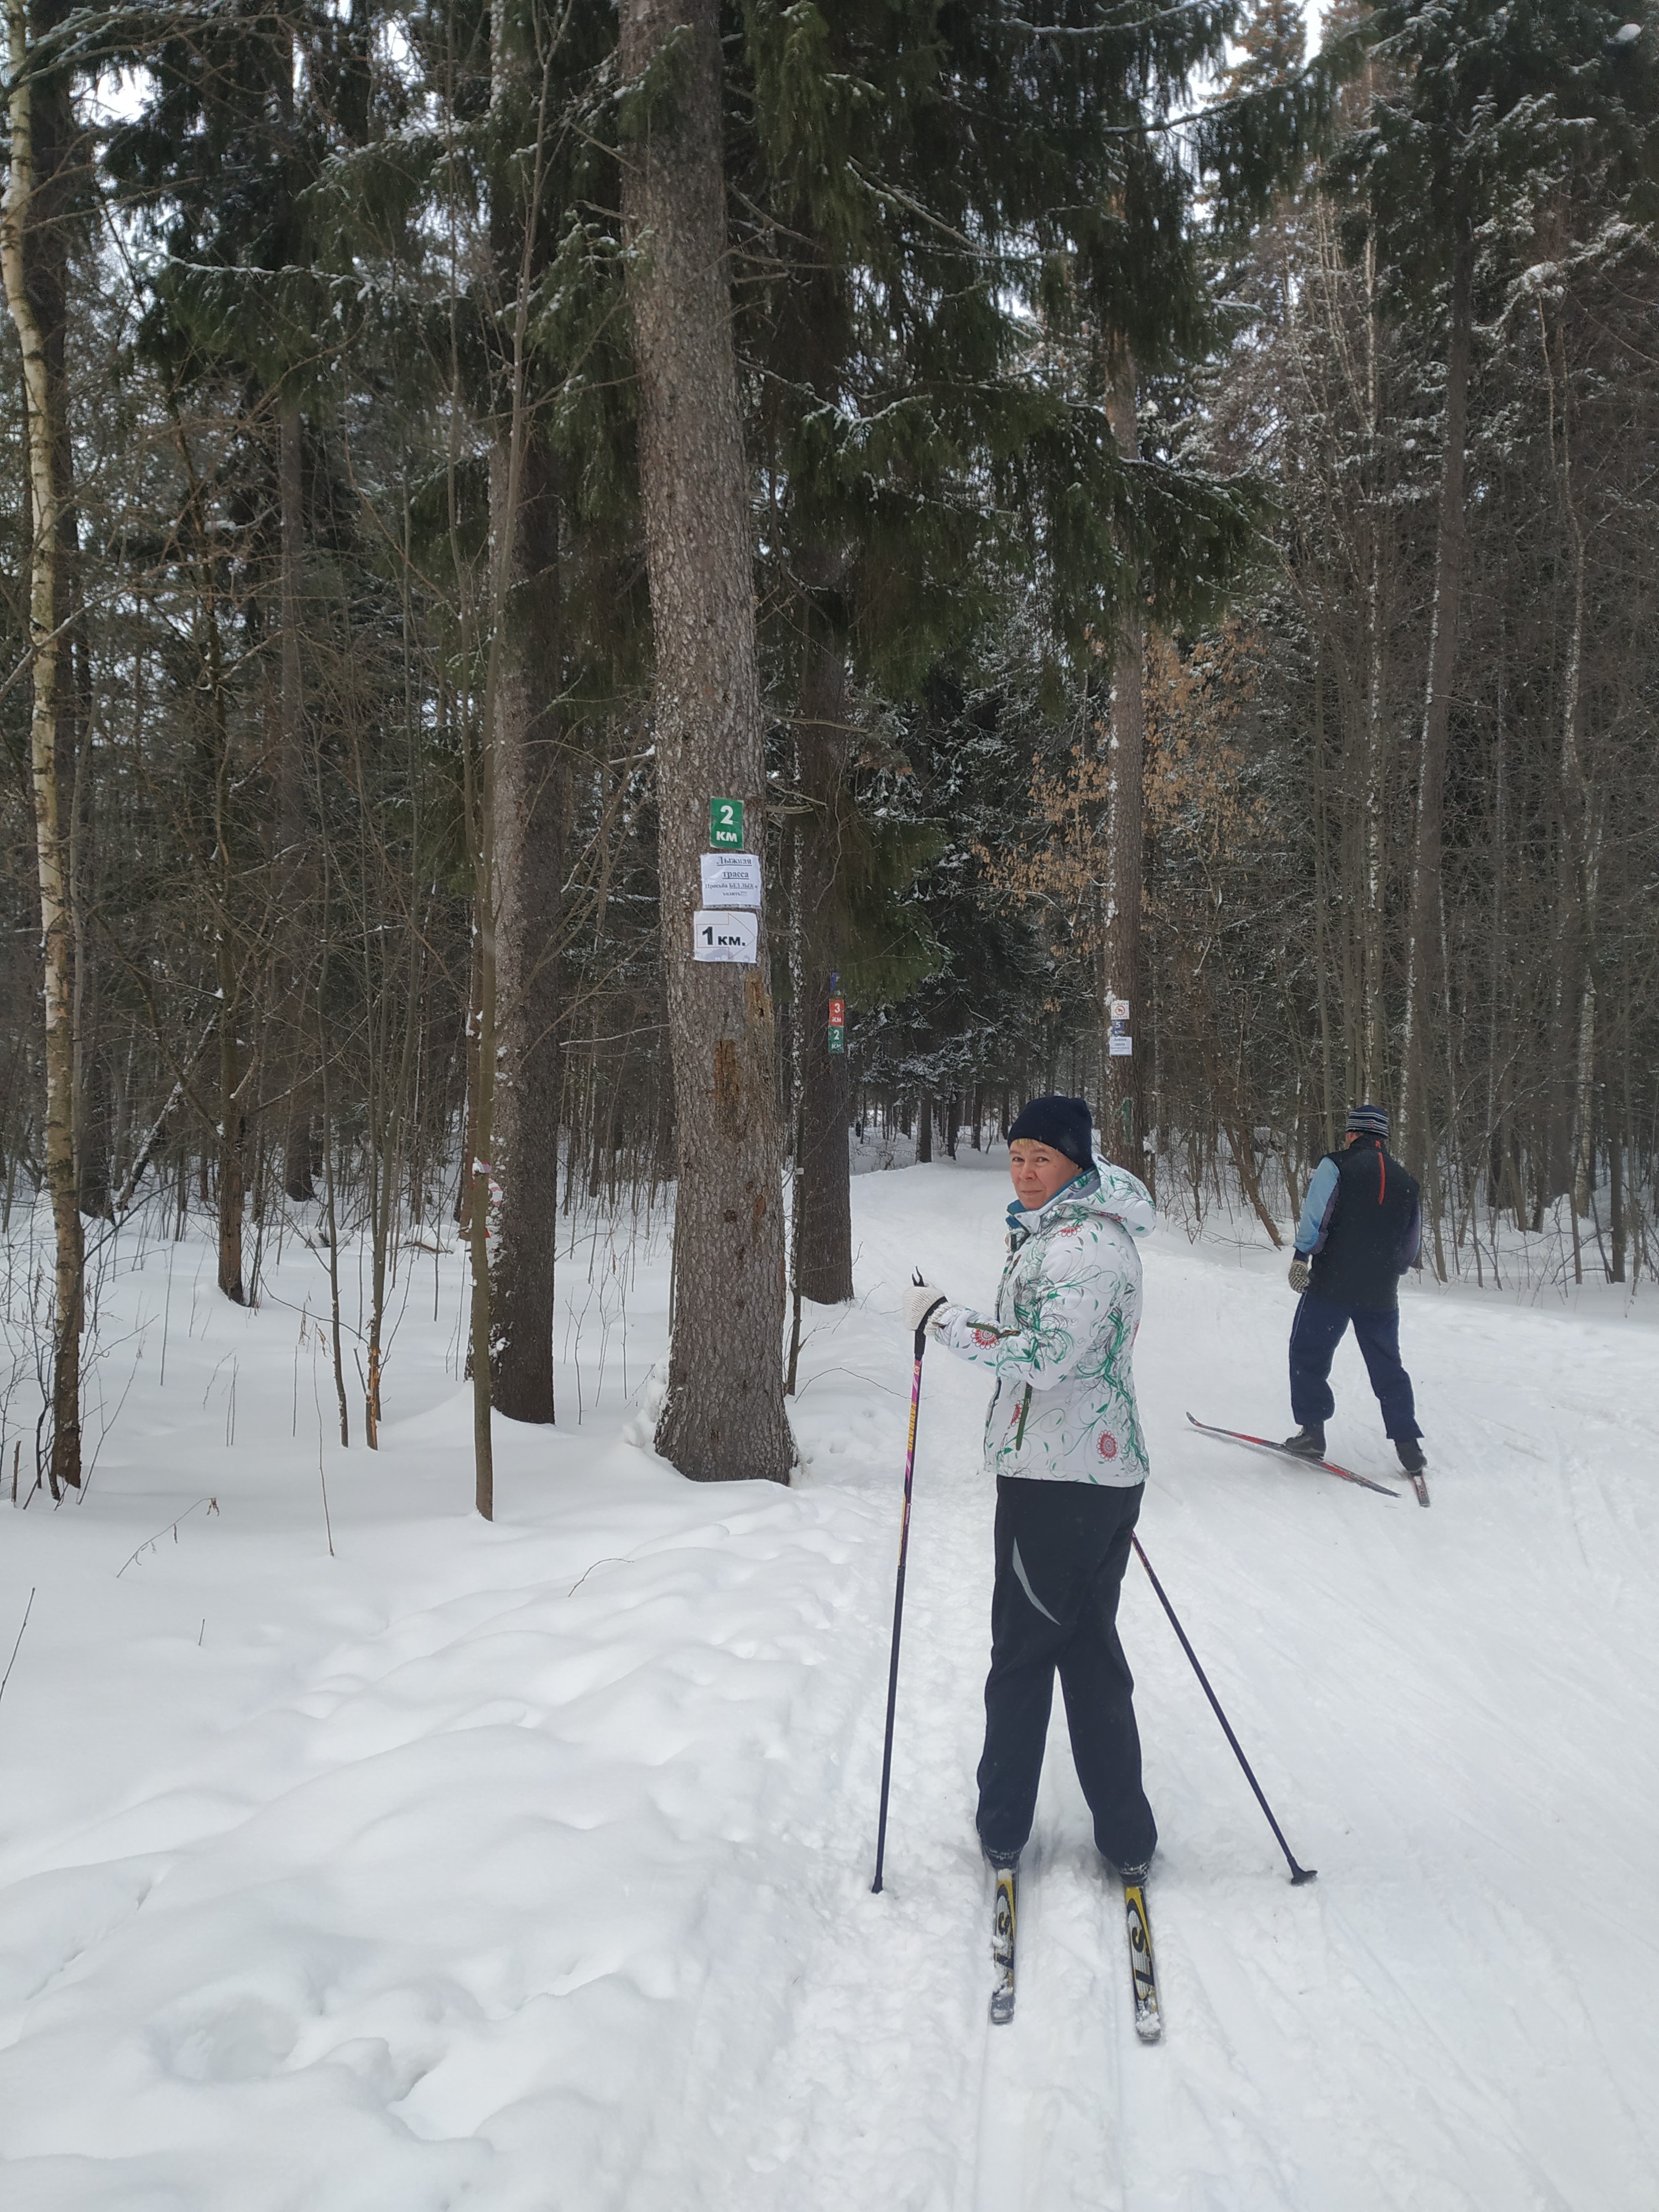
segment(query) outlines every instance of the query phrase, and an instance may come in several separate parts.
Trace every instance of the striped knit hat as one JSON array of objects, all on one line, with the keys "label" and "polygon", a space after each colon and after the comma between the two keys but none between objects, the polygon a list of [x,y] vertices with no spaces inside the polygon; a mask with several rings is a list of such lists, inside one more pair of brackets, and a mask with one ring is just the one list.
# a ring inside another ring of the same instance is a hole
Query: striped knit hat
[{"label": "striped knit hat", "polygon": [[1346,1133],[1350,1135],[1359,1134],[1372,1136],[1385,1142],[1389,1133],[1389,1116],[1385,1109],[1371,1104],[1363,1104],[1350,1108],[1346,1116]]}]

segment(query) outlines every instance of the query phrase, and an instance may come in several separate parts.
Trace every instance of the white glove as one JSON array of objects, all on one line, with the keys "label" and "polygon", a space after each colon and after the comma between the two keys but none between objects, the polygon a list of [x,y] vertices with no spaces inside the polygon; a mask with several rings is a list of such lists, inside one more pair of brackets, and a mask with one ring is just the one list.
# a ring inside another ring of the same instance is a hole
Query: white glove
[{"label": "white glove", "polygon": [[915,1335],[936,1310],[949,1303],[945,1293],[932,1284],[922,1284],[906,1288],[902,1295],[901,1310],[906,1331]]},{"label": "white glove", "polygon": [[1302,1255],[1297,1254],[1291,1263],[1288,1273],[1288,1279],[1291,1288],[1299,1296],[1310,1288],[1311,1273],[1309,1261]]}]

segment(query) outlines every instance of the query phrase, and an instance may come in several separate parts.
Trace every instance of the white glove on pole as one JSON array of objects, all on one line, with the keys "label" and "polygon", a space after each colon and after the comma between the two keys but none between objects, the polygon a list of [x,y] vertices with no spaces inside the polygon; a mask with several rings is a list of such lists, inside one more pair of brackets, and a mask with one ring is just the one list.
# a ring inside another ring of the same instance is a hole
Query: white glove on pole
[{"label": "white glove on pole", "polygon": [[939,1309],[950,1303],[945,1294],[935,1285],[921,1283],[906,1288],[902,1297],[901,1312],[906,1331],[913,1335],[922,1328],[931,1316]]}]

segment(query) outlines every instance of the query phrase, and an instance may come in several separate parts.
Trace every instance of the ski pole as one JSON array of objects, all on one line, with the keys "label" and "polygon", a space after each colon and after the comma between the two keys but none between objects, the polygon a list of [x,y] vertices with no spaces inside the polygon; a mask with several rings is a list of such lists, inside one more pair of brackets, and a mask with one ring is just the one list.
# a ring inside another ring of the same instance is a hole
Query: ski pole
[{"label": "ski pole", "polygon": [[1289,1864],[1293,1887],[1316,1878],[1316,1869],[1302,1868],[1296,1860],[1240,1744],[1162,1585],[1155,1573],[1138,1536],[1132,1534],[1132,1544],[1165,1613],[1279,1845]]},{"label": "ski pole", "polygon": [[[896,1583],[877,1849],[872,1893],[879,1893],[883,1887],[883,1869],[895,1722],[901,1632],[908,1547],[908,1540],[919,1402],[927,1317],[924,1316],[915,1334],[915,1352],[908,1442],[903,1480],[902,1524]],[[913,1271],[913,1279],[919,1288],[924,1280],[919,1272]]]}]

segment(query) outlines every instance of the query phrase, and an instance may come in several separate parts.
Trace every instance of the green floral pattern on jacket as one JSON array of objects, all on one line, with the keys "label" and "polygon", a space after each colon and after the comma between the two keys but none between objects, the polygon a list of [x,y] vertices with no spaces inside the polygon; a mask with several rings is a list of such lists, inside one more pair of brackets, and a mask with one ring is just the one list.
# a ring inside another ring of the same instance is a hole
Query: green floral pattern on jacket
[{"label": "green floral pattern on jacket", "polygon": [[968,1361],[990,1368],[998,1378],[985,1425],[985,1463],[993,1473],[1127,1487],[1146,1480],[1148,1462],[1133,1390],[1132,1354],[1142,1306],[1142,1268],[1135,1241],[1155,1225],[1156,1210],[1143,1184],[1108,1163],[1085,1173],[1036,1212],[1009,1208],[1009,1255],[991,1318],[959,1305],[944,1307],[929,1327],[936,1340]]}]

